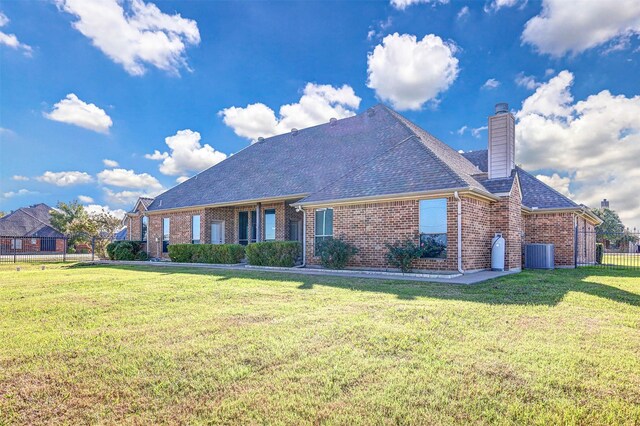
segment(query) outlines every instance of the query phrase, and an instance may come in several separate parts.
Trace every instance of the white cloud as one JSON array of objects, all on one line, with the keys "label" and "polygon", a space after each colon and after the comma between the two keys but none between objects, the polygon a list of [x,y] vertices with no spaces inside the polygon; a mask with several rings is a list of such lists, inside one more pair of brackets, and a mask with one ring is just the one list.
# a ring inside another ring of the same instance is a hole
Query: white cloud
[{"label": "white cloud", "polygon": [[180,14],[164,14],[154,3],[145,3],[141,0],[100,0],[96,1],[76,0],[56,0],[57,7],[79,18],[73,24],[74,28],[92,41],[93,45],[115,62],[122,65],[130,75],[143,75],[149,65],[173,74],[178,74],[180,68],[188,68],[185,52],[188,45],[197,45],[200,41],[200,36],[196,21],[182,18]]},{"label": "white cloud", "polygon": [[78,198],[79,201],[83,203],[93,203],[94,201],[94,199],[92,197],[84,195],[79,195]]},{"label": "white cloud", "polygon": [[29,181],[29,177],[24,176],[20,175],[13,175],[12,178],[12,180],[17,181]]},{"label": "white cloud", "polygon": [[[8,34],[4,32],[0,31],[0,45],[4,45],[14,49],[18,49],[23,51],[25,55],[30,56],[32,53],[32,49],[30,46],[19,41],[16,35],[12,34]],[[0,11],[0,27],[3,27],[9,23],[9,18]]]},{"label": "white cloud", "polygon": [[330,118],[344,118],[355,115],[355,111],[359,106],[361,100],[347,84],[337,88],[330,85],[319,85],[308,82],[298,103],[282,105],[279,110],[279,119],[272,109],[261,103],[251,104],[246,107],[230,107],[219,112],[225,124],[234,129],[235,133],[239,136],[254,140],[261,136],[266,137],[289,132],[293,128],[301,129],[315,125],[328,122]]},{"label": "white cloud", "polygon": [[537,88],[536,92],[524,101],[521,110],[516,114],[518,121],[516,128],[518,159],[528,170],[544,170],[545,175],[556,173],[570,180],[569,184],[556,178],[554,187],[571,191],[576,201],[591,206],[598,206],[601,198],[608,198],[627,226],[640,226],[640,205],[637,201],[640,190],[640,170],[638,163],[640,152],[640,95],[632,97],[611,94],[607,89],[575,103],[570,91],[574,75],[567,71],[563,71]]},{"label": "white cloud", "polygon": [[555,190],[568,197],[572,198],[573,195],[570,190],[571,177],[561,177],[558,173],[554,173],[550,176],[540,174],[536,175],[536,178],[555,189]]},{"label": "white cloud", "polygon": [[199,172],[224,160],[228,156],[207,144],[202,145],[200,142],[201,138],[200,133],[185,129],[177,132],[176,135],[165,138],[165,141],[171,152],[160,153],[157,149],[153,154],[146,154],[145,158],[153,160],[163,161],[159,167],[160,172],[166,175],[182,175],[190,171],[194,171]]},{"label": "white cloud", "polygon": [[457,14],[457,18],[458,20],[462,19],[466,17],[470,14],[470,11],[468,6],[463,6]]},{"label": "white cloud", "polygon": [[117,161],[108,159],[103,159],[103,163],[105,166],[110,168],[114,168],[119,166],[119,164]]},{"label": "white cloud", "polygon": [[558,57],[570,52],[574,54],[611,42],[616,49],[624,48],[626,40],[631,36],[640,34],[640,2],[636,0],[618,0],[613,3],[605,1],[582,1],[578,3],[564,0],[544,0],[542,12],[528,21],[525,25],[522,37],[523,42],[531,44],[541,53],[548,54]]},{"label": "white cloud", "polygon": [[32,191],[25,189],[21,189],[17,191],[11,191],[3,193],[3,197],[6,198],[11,198],[17,196],[22,196],[26,195],[37,194],[37,192]]},{"label": "white cloud", "polygon": [[108,188],[104,188],[105,200],[110,204],[121,206],[133,206],[139,197],[143,196],[148,197],[155,197],[160,191],[147,192],[143,191],[136,191],[126,190],[118,192],[112,190]]},{"label": "white cloud", "polygon": [[[521,72],[516,76],[515,81],[517,85],[525,88],[529,90],[531,90],[535,89],[541,85],[541,83],[537,82],[533,76],[529,76],[523,75],[525,74]],[[551,70],[551,74],[553,74],[553,70]]]},{"label": "white cloud", "polygon": [[386,20],[381,20],[372,26],[370,28],[367,34],[367,40],[371,41],[376,38],[381,38],[384,34],[388,28],[390,28],[393,22],[393,18],[389,16]]},{"label": "white cloud", "polygon": [[58,186],[69,186],[81,184],[86,184],[92,182],[93,178],[86,172],[74,171],[70,171],[56,172],[46,171],[42,176],[36,177],[36,180]]},{"label": "white cloud", "polygon": [[97,132],[102,133],[108,133],[109,129],[113,124],[111,119],[104,110],[98,107],[94,104],[88,104],[78,98],[75,94],[71,93],[64,99],[55,104],[51,113],[42,113],[45,117],[51,120],[71,124]]},{"label": "white cloud", "polygon": [[424,4],[433,3],[434,5],[440,3],[445,4],[449,2],[449,0],[390,0],[390,4],[396,9],[403,10],[410,6],[418,4]]},{"label": "white cloud", "polygon": [[105,185],[128,188],[140,188],[159,189],[163,187],[156,178],[146,173],[137,174],[132,170],[128,170],[120,168],[104,170],[97,175],[100,184]]},{"label": "white cloud", "polygon": [[176,181],[179,184],[184,182],[188,180],[190,178],[187,176],[181,176],[177,178]]},{"label": "white cloud", "polygon": [[380,99],[390,102],[396,108],[402,110],[418,110],[427,102],[437,102],[437,96],[448,89],[459,73],[458,59],[454,56],[458,49],[453,43],[444,41],[438,36],[430,34],[418,41],[414,35],[394,33],[385,37],[380,45],[376,46],[373,52],[368,54],[368,77],[367,86],[375,90],[376,94]]},{"label": "white cloud", "polygon": [[491,78],[490,78],[483,84],[482,88],[485,89],[494,89],[500,86],[500,82],[498,80]]},{"label": "white cloud", "polygon": [[[499,9],[504,8],[514,7],[521,2],[521,0],[493,0],[484,5],[484,11],[488,13],[489,12],[497,12]],[[522,1],[523,6],[527,1],[527,0]]]},{"label": "white cloud", "polygon": [[475,138],[479,138],[481,134],[481,132],[487,130],[488,128],[487,126],[483,126],[476,128],[471,128],[465,125],[455,131],[457,134],[461,136],[468,132]]},{"label": "white cloud", "polygon": [[109,214],[119,219],[121,219],[126,215],[126,211],[122,209],[113,209],[108,206],[104,205],[93,204],[89,204],[84,206],[85,211],[90,215],[94,215],[98,214],[103,213]]}]

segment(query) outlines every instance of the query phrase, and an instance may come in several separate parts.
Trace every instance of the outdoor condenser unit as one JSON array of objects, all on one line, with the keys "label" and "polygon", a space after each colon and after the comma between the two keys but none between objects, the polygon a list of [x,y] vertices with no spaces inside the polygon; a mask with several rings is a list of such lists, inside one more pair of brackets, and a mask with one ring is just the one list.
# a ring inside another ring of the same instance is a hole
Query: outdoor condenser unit
[{"label": "outdoor condenser unit", "polygon": [[525,268],[530,269],[554,269],[554,244],[525,244]]}]

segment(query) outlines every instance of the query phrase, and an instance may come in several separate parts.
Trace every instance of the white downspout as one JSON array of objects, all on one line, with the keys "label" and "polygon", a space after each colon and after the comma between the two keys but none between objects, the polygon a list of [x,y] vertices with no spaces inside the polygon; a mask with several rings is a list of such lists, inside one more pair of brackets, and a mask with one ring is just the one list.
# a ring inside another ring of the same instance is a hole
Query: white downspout
[{"label": "white downspout", "polygon": [[457,258],[458,270],[460,273],[464,273],[462,266],[462,215],[461,199],[457,191],[455,191],[454,196],[457,201]]},{"label": "white downspout", "polygon": [[302,247],[303,255],[302,264],[294,267],[298,268],[302,268],[306,266],[306,211],[302,208],[299,206],[295,208],[297,212],[298,212],[302,211],[303,215],[303,224]]}]

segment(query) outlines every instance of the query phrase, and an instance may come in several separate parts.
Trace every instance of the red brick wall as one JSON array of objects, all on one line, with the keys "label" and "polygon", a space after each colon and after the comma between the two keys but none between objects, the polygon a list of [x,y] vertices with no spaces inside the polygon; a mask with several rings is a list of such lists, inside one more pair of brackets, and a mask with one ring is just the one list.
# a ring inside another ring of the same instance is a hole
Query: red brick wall
[{"label": "red brick wall", "polygon": [[522,235],[523,231],[522,212],[522,205],[519,187],[516,180],[513,185],[510,195],[502,197],[500,200],[491,204],[490,215],[490,234],[492,238],[495,233],[501,233],[506,242],[505,265],[505,269],[512,270],[516,270],[522,268],[522,251],[523,247]]},{"label": "red brick wall", "polygon": [[472,198],[462,197],[462,247],[463,269],[468,271],[491,268],[491,239],[494,237],[491,229],[491,206],[489,202]]},{"label": "red brick wall", "polygon": [[[385,243],[393,243],[410,238],[418,243],[419,223],[419,200],[384,202],[335,206],[333,216],[334,237],[341,237],[358,248],[359,252],[349,263],[348,267],[387,268]],[[443,270],[457,270],[457,203],[451,196],[447,201],[447,239],[448,243],[446,259],[419,259],[414,262],[414,269]],[[307,214],[306,235],[306,260],[309,265],[319,264],[319,258],[314,254],[315,208],[306,209]]]},{"label": "red brick wall", "polygon": [[[170,223],[169,244],[187,244],[192,242],[192,215],[201,215],[201,220],[200,239],[203,240],[204,227],[202,226],[205,213],[205,209],[195,209],[190,211],[170,212],[149,215],[149,226],[148,235],[149,255],[152,257],[168,257],[168,253],[161,253],[162,247],[162,228],[163,218],[170,218]],[[158,237],[158,242],[155,241]]]},{"label": "red brick wall", "polygon": [[554,244],[554,248],[555,266],[560,267],[574,266],[574,223],[575,213],[528,213],[524,215],[525,233],[525,243],[531,243]]}]

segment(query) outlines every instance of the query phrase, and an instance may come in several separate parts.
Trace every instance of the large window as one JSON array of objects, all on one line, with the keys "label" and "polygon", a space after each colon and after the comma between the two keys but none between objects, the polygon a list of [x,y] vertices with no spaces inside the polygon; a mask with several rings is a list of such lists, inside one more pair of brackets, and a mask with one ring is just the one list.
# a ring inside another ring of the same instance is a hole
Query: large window
[{"label": "large window", "polygon": [[200,232],[201,234],[200,227],[201,226],[200,219],[200,215],[196,215],[192,216],[192,244],[200,244]]},{"label": "large window", "polygon": [[249,241],[248,235],[249,217],[249,213],[246,211],[242,211],[238,213],[238,240],[239,244],[243,245],[247,245]]},{"label": "large window", "polygon": [[315,235],[314,246],[317,253],[318,248],[318,244],[322,241],[333,237],[333,209],[329,208],[325,209],[319,209],[315,211]]},{"label": "large window", "polygon": [[141,219],[141,239],[142,243],[147,241],[148,229],[148,222],[149,218],[147,216],[143,216]]},{"label": "large window", "polygon": [[275,209],[266,209],[264,215],[265,241],[271,241],[276,239],[276,214]]},{"label": "large window", "polygon": [[163,218],[162,232],[163,232],[162,250],[163,254],[168,252],[168,248],[170,237],[170,218]]},{"label": "large window", "polygon": [[433,199],[431,200],[421,200],[419,203],[419,221],[420,245],[423,249],[423,258],[446,258],[447,252],[447,199]]}]

